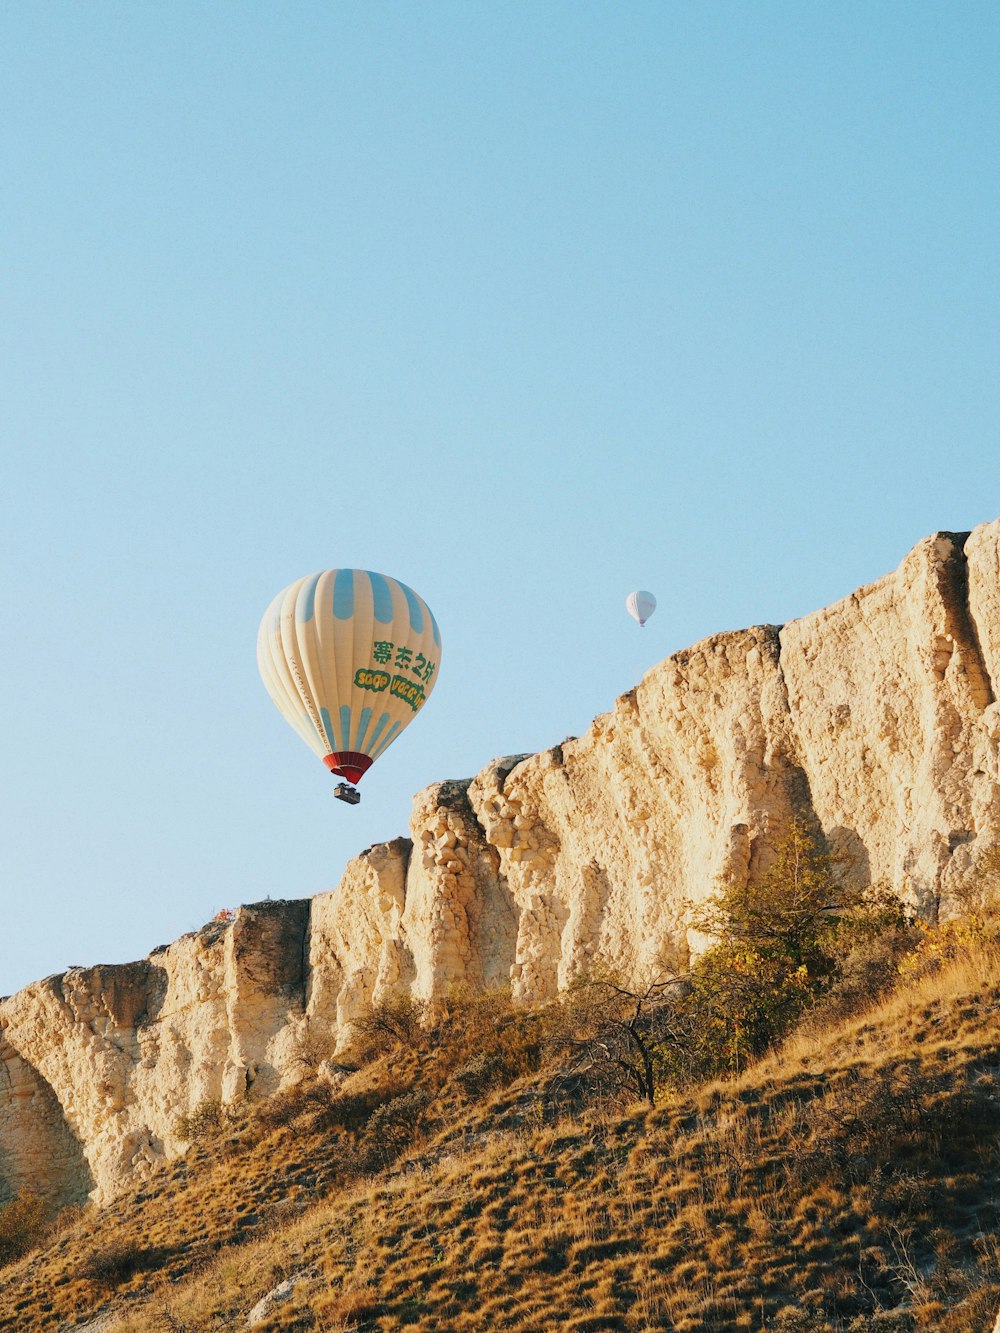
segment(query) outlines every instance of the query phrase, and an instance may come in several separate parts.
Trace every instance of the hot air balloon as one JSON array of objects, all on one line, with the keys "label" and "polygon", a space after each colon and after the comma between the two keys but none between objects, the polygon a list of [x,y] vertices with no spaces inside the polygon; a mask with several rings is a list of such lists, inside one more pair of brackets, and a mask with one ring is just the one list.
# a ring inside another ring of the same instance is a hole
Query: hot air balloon
[{"label": "hot air balloon", "polygon": [[648,591],[636,590],[628,595],[625,602],[628,613],[637,621],[641,628],[653,613],[656,607],[656,597]]},{"label": "hot air balloon", "polygon": [[413,590],[389,576],[361,569],[332,569],[302,577],[276,596],[266,611],[258,631],[257,660],[263,682],[280,713],[334,774],[347,780],[334,790],[339,798],[355,805],[361,797],[353,786],[414,718],[434,688],[440,663],[441,634],[429,608]]}]

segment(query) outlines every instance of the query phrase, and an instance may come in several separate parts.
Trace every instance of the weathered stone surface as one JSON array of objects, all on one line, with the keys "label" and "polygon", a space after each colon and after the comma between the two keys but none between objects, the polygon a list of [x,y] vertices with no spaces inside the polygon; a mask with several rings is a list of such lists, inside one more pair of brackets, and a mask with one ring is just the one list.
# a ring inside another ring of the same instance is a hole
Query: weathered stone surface
[{"label": "weathered stone surface", "polygon": [[259,1076],[264,1092],[277,1087],[281,1076],[271,1048],[304,1005],[304,945],[308,902],[266,903],[240,909],[233,924],[214,923],[133,965],[74,969],[29,986],[0,1005],[0,1199],[26,1185],[67,1201],[93,1190],[99,1199],[139,1180],[156,1164],[187,1146],[177,1133],[177,1119],[207,1100],[231,1101],[243,1095]]},{"label": "weathered stone surface", "polygon": [[747,876],[770,856],[776,836],[795,811],[814,818],[833,845],[851,854],[855,877],[885,883],[929,914],[954,911],[963,885],[1000,834],[1000,703],[1000,519],[969,534],[940,533],[921,542],[895,571],[835,605],[782,627],[763,626],[715,636],[658,664],[583,735],[538,755],[496,759],[470,781],[438,783],[415,797],[409,838],[375,846],[349,862],[337,890],[308,901],[257,904],[126,967],[73,969],[0,1002],[0,1201],[24,1183],[62,1199],[110,1196],[183,1148],[176,1119],[204,1101],[267,1094],[350,1050],[352,1021],[372,1002],[398,991],[429,998],[454,984],[508,983],[523,1002],[542,1002],[597,966],[636,976],[688,950],[688,906],[710,893],[723,875]]},{"label": "weathered stone surface", "polygon": [[267,1323],[285,1305],[293,1299],[297,1286],[316,1277],[315,1270],[303,1270],[290,1276],[265,1295],[252,1309],[246,1319],[245,1328],[258,1328]]}]

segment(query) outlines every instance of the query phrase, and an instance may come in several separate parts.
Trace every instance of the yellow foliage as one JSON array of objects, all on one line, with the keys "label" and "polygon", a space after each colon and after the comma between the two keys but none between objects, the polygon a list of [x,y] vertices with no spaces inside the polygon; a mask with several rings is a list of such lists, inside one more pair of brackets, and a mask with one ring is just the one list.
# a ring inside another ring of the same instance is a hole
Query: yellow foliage
[{"label": "yellow foliage", "polygon": [[900,961],[897,971],[905,979],[914,979],[924,975],[927,971],[995,942],[998,938],[997,925],[976,913],[963,918],[954,918],[934,925],[921,921],[915,922],[919,937],[914,949]]}]

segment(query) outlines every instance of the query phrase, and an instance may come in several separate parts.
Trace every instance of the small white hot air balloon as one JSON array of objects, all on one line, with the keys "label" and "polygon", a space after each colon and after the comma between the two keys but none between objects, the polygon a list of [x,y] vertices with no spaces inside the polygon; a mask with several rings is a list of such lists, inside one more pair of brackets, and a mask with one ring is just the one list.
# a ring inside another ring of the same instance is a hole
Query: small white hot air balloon
[{"label": "small white hot air balloon", "polygon": [[638,623],[641,628],[653,613],[656,607],[656,598],[652,593],[642,590],[631,591],[625,602],[627,611]]}]

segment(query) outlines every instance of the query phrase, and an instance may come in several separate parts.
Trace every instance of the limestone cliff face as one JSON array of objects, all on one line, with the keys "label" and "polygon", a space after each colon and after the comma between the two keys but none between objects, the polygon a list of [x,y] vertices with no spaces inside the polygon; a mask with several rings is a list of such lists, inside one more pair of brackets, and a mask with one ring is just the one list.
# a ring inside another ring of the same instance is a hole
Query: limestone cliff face
[{"label": "limestone cliff face", "polygon": [[775,837],[796,811],[814,817],[833,846],[851,854],[854,876],[887,883],[929,915],[953,910],[957,893],[1000,834],[1000,709],[993,692],[1000,675],[1000,519],[969,534],[936,534],[917,545],[896,572],[801,621],[717,635],[657,665],[583,736],[540,754],[495,760],[471,781],[438,783],[415,797],[410,839],[375,846],[350,862],[336,890],[308,901],[255,904],[130,966],[70,970],[0,1002],[0,1201],[25,1183],[61,1199],[110,1196],[184,1148],[176,1133],[177,1117],[208,1099],[230,1101],[287,1086],[351,1045],[351,1021],[373,1001],[396,991],[429,998],[453,983],[510,985],[524,1003],[543,1002],[598,965],[636,976],[687,951],[686,905],[709,894],[723,875],[747,876],[770,855]]}]

